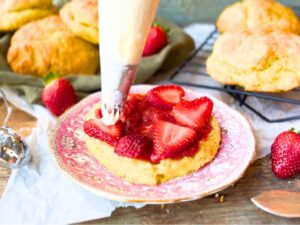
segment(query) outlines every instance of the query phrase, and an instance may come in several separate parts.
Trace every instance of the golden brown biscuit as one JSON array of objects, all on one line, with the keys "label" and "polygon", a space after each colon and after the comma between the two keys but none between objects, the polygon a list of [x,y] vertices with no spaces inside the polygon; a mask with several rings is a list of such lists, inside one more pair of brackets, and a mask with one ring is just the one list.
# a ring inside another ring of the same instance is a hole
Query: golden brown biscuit
[{"label": "golden brown biscuit", "polygon": [[237,2],[225,8],[219,17],[217,21],[217,27],[219,31],[223,33],[223,32],[239,30],[262,29],[266,28],[271,29],[279,29],[290,32],[295,33],[300,33],[300,27],[299,22],[297,17],[291,9],[282,5],[274,0],[245,0],[240,2]]},{"label": "golden brown biscuit", "polygon": [[42,76],[49,72],[57,73],[58,71],[61,75],[74,74],[95,74],[99,66],[99,55],[97,47],[79,38],[72,33],[61,20],[59,16],[52,16],[41,20],[27,24],[17,31],[12,38],[10,47],[7,56],[7,60],[14,72],[39,76]]},{"label": "golden brown biscuit", "polygon": [[52,0],[0,0],[0,31],[5,32],[16,30],[27,23],[43,18],[56,13],[56,9],[52,4]]},{"label": "golden brown biscuit", "polygon": [[215,43],[212,54],[207,61],[207,71],[213,79],[225,84],[236,85],[241,86],[250,91],[273,92],[278,92],[287,91],[300,86],[300,36],[279,30],[273,31],[259,30],[247,31],[227,32],[219,37]]},{"label": "golden brown biscuit", "polygon": [[73,33],[86,40],[95,44],[99,44],[98,29],[98,0],[73,0],[65,5],[60,11],[60,16],[67,26],[71,29]]},{"label": "golden brown biscuit", "polygon": [[[139,184],[156,185],[167,181],[173,178],[187,175],[197,170],[213,160],[215,157],[219,149],[221,138],[221,131],[217,120],[212,116],[211,123],[212,128],[207,138],[199,142],[199,151],[192,157],[186,156],[179,160],[171,159],[165,159],[156,164],[153,164],[147,161],[119,156],[114,151],[113,147],[100,140],[91,137],[85,134],[84,136],[84,140],[89,151],[97,160],[116,176],[120,177],[129,182]],[[99,109],[100,105],[95,105],[91,111],[86,116],[86,120],[93,119],[95,118],[95,110]]]}]

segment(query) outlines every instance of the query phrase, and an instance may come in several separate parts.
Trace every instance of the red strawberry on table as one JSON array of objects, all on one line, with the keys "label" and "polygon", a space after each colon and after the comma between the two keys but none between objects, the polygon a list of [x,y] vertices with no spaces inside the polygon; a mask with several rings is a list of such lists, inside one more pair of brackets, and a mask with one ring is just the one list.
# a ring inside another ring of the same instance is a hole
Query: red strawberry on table
[{"label": "red strawberry on table", "polygon": [[192,145],[196,139],[197,133],[192,129],[187,127],[181,126],[168,122],[162,120],[158,120],[154,126],[154,133],[153,137],[154,145],[154,149],[152,159],[152,161],[154,157],[156,159],[154,161],[163,159],[175,155],[186,148]]},{"label": "red strawberry on table", "polygon": [[271,148],[272,170],[275,175],[280,178],[289,178],[294,176],[300,173],[300,134],[291,130],[283,132],[277,136],[272,145]]},{"label": "red strawberry on table", "polygon": [[149,56],[159,52],[159,51],[167,45],[168,41],[168,36],[166,31],[160,26],[156,24],[154,24],[150,30],[150,31],[147,38],[143,52],[142,56]]},{"label": "red strawberry on table", "polygon": [[146,97],[149,103],[150,104],[155,107],[162,109],[169,110],[167,109],[172,109],[173,106],[181,101],[185,94],[184,90],[179,86],[175,85],[162,85],[152,89],[148,92]]},{"label": "red strawberry on table", "polygon": [[213,104],[212,100],[206,97],[201,97],[201,98],[190,101],[183,101],[173,107],[172,114],[176,121],[180,124],[184,126],[201,129],[205,128],[211,116],[213,108]]},{"label": "red strawberry on table", "polygon": [[123,132],[123,125],[121,121],[118,121],[115,125],[107,126],[106,126],[102,120],[103,119],[91,119],[89,120],[84,122],[84,132],[91,137],[96,138],[105,142],[112,145],[116,145]]},{"label": "red strawberry on table", "polygon": [[58,78],[58,76],[53,74],[49,74],[45,77],[45,81],[46,85],[42,92],[42,100],[44,104],[54,115],[59,116],[63,113],[70,107],[77,103],[78,100],[73,87],[69,81],[65,79],[61,78]]},{"label": "red strawberry on table", "polygon": [[149,158],[152,147],[152,140],[144,136],[137,134],[131,134],[129,135],[123,136],[118,142],[114,150],[115,153],[119,155],[124,157],[135,158],[139,158],[141,159],[145,158]]}]

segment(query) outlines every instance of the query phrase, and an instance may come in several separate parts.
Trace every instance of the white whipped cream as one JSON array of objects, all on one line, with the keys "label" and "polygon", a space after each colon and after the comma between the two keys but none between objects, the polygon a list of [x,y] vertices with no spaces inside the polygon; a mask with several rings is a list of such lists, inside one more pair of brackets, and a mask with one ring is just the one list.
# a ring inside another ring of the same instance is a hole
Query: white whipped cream
[{"label": "white whipped cream", "polygon": [[154,19],[159,0],[99,0],[99,4],[100,40],[101,79],[102,97],[102,108],[103,120],[106,125],[112,125],[117,121],[122,110],[123,105],[135,76],[137,66],[140,62],[143,49],[152,23]]}]

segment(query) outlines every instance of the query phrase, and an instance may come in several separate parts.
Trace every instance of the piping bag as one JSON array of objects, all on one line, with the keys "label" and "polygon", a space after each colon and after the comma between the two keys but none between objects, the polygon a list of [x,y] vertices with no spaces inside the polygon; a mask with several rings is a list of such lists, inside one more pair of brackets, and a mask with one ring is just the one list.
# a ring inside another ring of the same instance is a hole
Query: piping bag
[{"label": "piping bag", "polygon": [[103,122],[107,125],[112,125],[117,122],[122,112],[123,106],[134,80],[148,34],[155,16],[159,0],[99,0],[98,4],[99,10],[99,18],[100,30],[99,34],[100,44],[101,84],[102,99],[101,106],[103,118]]}]

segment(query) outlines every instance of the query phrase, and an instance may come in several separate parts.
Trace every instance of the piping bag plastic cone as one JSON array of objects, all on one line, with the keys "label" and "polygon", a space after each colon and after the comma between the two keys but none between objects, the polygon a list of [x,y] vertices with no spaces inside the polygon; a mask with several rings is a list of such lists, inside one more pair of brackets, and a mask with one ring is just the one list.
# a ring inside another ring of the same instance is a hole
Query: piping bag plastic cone
[{"label": "piping bag plastic cone", "polygon": [[102,102],[102,108],[103,120],[106,125],[113,125],[119,119],[123,106],[135,77],[138,65],[140,61],[144,46],[150,29],[155,16],[159,0],[99,0],[98,7],[99,5],[100,41],[101,80]]}]

